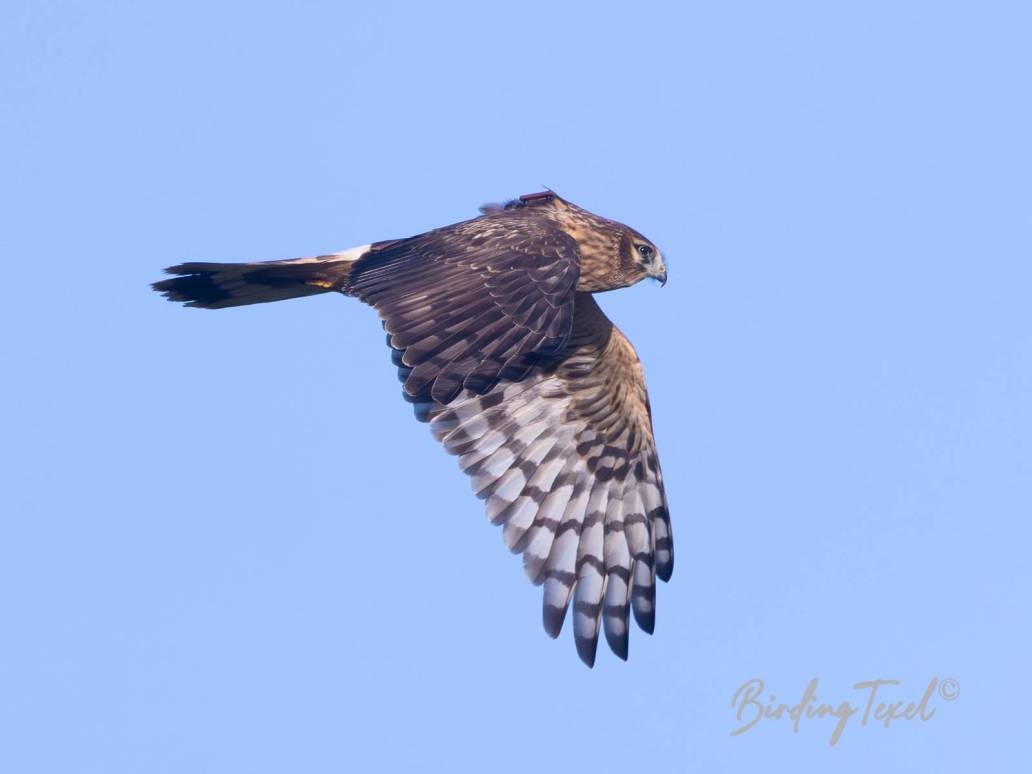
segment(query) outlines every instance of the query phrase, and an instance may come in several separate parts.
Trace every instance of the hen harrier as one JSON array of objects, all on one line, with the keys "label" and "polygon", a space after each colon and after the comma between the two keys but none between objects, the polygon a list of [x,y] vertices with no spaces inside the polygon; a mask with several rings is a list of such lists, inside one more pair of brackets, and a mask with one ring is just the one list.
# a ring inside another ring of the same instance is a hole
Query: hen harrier
[{"label": "hen harrier", "polygon": [[468,475],[493,524],[502,525],[505,545],[523,555],[525,572],[535,584],[543,584],[543,622],[550,637],[559,636],[572,595],[575,644],[581,660],[593,666],[601,624],[612,651],[627,659],[629,611],[646,633],[655,629],[655,576],[668,581],[673,565],[671,530],[642,368],[632,345],[601,311],[592,294],[632,285],[650,276],[665,284],[667,274],[659,249],[637,231],[584,210],[548,191],[481,208],[480,217],[404,239],[384,241],[318,257],[255,263],[184,263],[165,270],[176,277],[155,283],[154,289],[188,306],[215,309],[288,299],[333,291],[357,298],[379,311],[406,398]]}]

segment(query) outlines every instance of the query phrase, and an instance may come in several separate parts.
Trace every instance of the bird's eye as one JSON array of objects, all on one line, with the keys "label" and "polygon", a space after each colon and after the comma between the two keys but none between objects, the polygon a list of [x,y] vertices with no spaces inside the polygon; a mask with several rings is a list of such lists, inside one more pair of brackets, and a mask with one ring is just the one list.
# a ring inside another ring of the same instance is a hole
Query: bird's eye
[{"label": "bird's eye", "polygon": [[651,258],[652,254],[652,248],[644,244],[640,244],[636,247],[638,251],[643,258],[647,259]]}]

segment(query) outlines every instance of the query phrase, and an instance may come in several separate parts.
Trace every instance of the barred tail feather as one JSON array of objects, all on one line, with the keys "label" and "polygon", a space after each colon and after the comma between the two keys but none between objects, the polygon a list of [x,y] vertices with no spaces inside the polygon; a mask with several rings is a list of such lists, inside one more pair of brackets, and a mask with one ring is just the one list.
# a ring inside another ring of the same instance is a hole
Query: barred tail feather
[{"label": "barred tail feather", "polygon": [[185,263],[167,268],[164,272],[177,276],[151,284],[152,288],[166,296],[170,301],[183,302],[186,306],[210,309],[216,309],[297,298],[343,289],[354,262],[368,251],[369,245],[328,255],[290,260],[248,263],[211,263],[199,262]]}]

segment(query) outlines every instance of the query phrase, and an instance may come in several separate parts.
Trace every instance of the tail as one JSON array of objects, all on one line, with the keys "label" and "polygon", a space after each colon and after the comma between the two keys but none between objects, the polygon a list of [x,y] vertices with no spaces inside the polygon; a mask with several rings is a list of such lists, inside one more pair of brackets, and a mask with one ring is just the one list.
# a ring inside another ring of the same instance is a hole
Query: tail
[{"label": "tail", "polygon": [[328,255],[290,260],[249,263],[186,263],[166,268],[165,273],[179,276],[153,283],[152,287],[173,302],[184,302],[186,306],[212,309],[216,309],[297,298],[343,289],[354,262],[368,251],[369,245]]}]

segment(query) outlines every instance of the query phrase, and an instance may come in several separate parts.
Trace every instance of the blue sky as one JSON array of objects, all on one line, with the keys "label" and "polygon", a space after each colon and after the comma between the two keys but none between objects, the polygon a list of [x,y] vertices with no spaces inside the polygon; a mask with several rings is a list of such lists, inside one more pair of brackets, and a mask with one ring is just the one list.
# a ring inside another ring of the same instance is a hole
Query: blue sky
[{"label": "blue sky", "polygon": [[[7,2],[0,14],[0,247],[3,257],[0,489],[0,770],[16,772],[520,771],[960,771],[1027,770],[1028,601],[1032,500],[1032,102],[1032,14],[1024,3],[861,2],[553,4]],[[585,207],[635,226],[665,250],[671,280],[605,295],[602,306],[634,342],[646,368],[673,519],[677,563],[672,582],[660,588],[656,635],[632,633],[629,663],[602,652],[593,671],[578,662],[568,630],[554,643],[540,630],[540,600],[457,470],[403,403],[373,311],[335,296],[207,314],[170,305],[147,289],[162,267],[183,260],[267,260],[326,252],[466,219],[479,204],[549,187]],[[892,699],[918,699],[931,678],[956,680],[959,698],[933,697],[934,718],[879,727],[851,721],[833,748],[829,720],[767,721],[734,738],[733,692],[752,677],[790,704],[816,676],[821,701],[864,703],[852,684],[878,678],[902,681]]]}]

